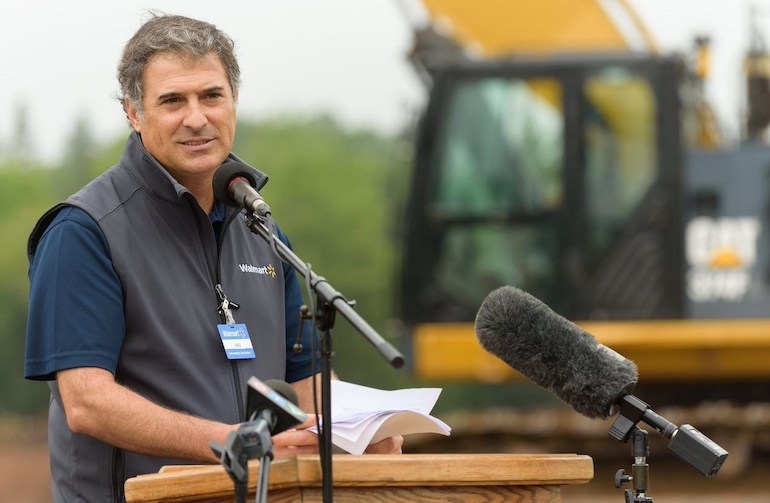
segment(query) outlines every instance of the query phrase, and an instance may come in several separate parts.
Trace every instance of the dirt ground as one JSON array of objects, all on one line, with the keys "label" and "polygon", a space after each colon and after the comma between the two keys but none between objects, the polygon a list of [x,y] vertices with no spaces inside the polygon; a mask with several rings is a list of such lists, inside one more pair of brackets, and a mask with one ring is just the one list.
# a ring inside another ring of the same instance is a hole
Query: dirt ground
[{"label": "dirt ground", "polygon": [[[719,473],[715,478],[706,478],[677,460],[650,460],[650,465],[648,490],[646,495],[658,503],[770,503],[770,462],[757,460],[748,471],[739,474]],[[594,462],[595,475],[593,480],[586,485],[563,487],[563,502],[568,503],[625,503],[623,490],[614,487],[614,477],[617,470],[621,468],[630,473],[630,467],[619,463],[615,464],[603,461]],[[627,484],[624,489],[632,487]]]},{"label": "dirt ground", "polygon": [[48,465],[48,458],[46,445],[44,443],[35,445],[20,445],[10,446],[4,445],[0,454],[0,503],[51,503],[50,488],[50,473]]},{"label": "dirt ground", "polygon": [[44,420],[31,420],[27,418],[17,418],[0,418],[0,503],[48,503],[52,501],[50,493],[50,473],[46,441],[46,429]]}]

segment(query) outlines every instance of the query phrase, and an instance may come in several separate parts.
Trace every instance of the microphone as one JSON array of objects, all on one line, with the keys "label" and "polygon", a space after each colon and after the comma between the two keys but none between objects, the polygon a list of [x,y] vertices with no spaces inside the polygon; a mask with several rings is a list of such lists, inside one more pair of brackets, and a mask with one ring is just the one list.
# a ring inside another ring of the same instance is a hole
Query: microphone
[{"label": "microphone", "polygon": [[552,392],[578,412],[590,418],[607,418],[617,413],[617,403],[624,396],[632,391],[638,379],[638,372],[635,363],[596,341],[594,337],[556,313],[535,297],[514,287],[504,286],[490,293],[481,305],[475,320],[475,331],[481,346],[488,352],[496,356],[536,384]]},{"label": "microphone", "polygon": [[271,433],[276,434],[291,428],[307,420],[307,414],[297,406],[298,400],[297,394],[289,384],[280,380],[269,380],[264,382],[255,377],[251,377],[248,381],[248,387],[246,413],[246,421],[252,421],[259,415],[267,421]]},{"label": "microphone", "polygon": [[256,189],[266,183],[267,177],[250,166],[240,161],[228,160],[219,167],[214,174],[212,182],[215,198],[226,205],[246,209],[258,215],[264,217],[272,211]]},{"label": "microphone", "polygon": [[210,447],[235,484],[236,502],[246,503],[248,491],[248,459],[260,458],[260,479],[256,501],[261,502],[266,501],[269,476],[269,466],[274,456],[273,451],[272,435],[286,430],[306,420],[307,416],[297,405],[298,399],[292,387],[283,381],[277,380],[261,381],[255,377],[248,379],[247,410],[246,421],[228,434],[224,447],[215,441],[210,441]]},{"label": "microphone", "polygon": [[707,477],[716,475],[729,453],[689,424],[677,426],[651,410],[648,404],[630,394],[638,379],[638,371],[635,363],[596,341],[594,337],[556,313],[535,297],[514,287],[504,286],[490,293],[482,303],[475,320],[475,329],[478,340],[486,351],[496,356],[536,384],[552,392],[578,412],[590,418],[605,418],[618,414],[609,432],[612,438],[625,442],[637,428],[637,423],[643,421],[670,440],[668,450]]}]

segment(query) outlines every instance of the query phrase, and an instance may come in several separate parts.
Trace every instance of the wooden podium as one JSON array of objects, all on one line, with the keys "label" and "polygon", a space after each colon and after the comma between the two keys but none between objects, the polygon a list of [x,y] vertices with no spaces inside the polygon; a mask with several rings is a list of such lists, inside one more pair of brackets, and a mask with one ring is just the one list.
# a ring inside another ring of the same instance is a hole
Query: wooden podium
[{"label": "wooden podium", "polygon": [[[334,502],[341,503],[442,501],[447,502],[561,502],[561,485],[586,483],[593,478],[593,462],[589,456],[570,454],[409,454],[403,455],[335,455],[333,461]],[[223,468],[217,465],[203,466],[168,466],[156,474],[143,475],[129,479],[124,485],[128,503],[169,502],[186,502],[231,503],[235,500],[232,481]],[[322,502],[322,474],[318,455],[303,455],[273,462],[270,469],[269,502],[291,503]],[[249,464],[249,501],[254,502],[255,484],[258,479],[258,462]]]}]

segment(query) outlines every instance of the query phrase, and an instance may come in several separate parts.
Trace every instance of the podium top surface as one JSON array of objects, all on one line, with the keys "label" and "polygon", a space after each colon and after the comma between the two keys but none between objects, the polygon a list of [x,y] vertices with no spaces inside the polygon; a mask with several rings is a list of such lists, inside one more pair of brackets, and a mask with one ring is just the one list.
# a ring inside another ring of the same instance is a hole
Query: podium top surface
[{"label": "podium top surface", "polygon": [[[462,486],[568,485],[585,483],[593,479],[593,462],[589,456],[570,454],[406,454],[402,455],[334,455],[333,460],[333,483],[335,487],[364,487],[387,486],[393,487]],[[159,473],[136,476],[126,481],[125,493],[128,503],[164,501],[191,501],[224,494],[232,494],[233,482],[220,465],[184,465],[164,467]],[[318,455],[302,455],[295,458],[276,460],[270,466],[270,490],[295,487],[322,487],[322,472]],[[258,462],[251,462],[249,466],[249,480],[252,487],[258,478]]]}]

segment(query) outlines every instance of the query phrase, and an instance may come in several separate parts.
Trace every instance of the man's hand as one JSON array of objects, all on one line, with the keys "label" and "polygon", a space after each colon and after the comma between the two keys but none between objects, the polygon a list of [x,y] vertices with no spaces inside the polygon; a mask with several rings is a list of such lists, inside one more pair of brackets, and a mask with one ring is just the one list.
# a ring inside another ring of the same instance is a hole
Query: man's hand
[{"label": "man's hand", "polygon": [[291,429],[275,435],[272,437],[273,443],[274,454],[277,459],[295,456],[302,454],[315,454],[319,452],[319,436],[307,429],[316,426],[316,420],[314,415],[310,415],[304,423],[297,425],[295,429]]},{"label": "man's hand", "polygon": [[[317,454],[319,451],[319,439],[318,435],[307,430],[289,430],[273,436],[274,455],[277,459],[295,456],[301,454]],[[402,454],[403,436],[396,436],[383,439],[379,442],[369,445],[365,451],[365,454]]]},{"label": "man's hand", "polygon": [[300,454],[315,454],[319,452],[318,435],[307,430],[288,430],[272,437],[274,454],[277,459],[296,456]]},{"label": "man's hand", "polygon": [[399,436],[389,437],[384,439],[379,442],[370,445],[365,449],[365,454],[402,454],[402,449],[404,440],[403,436]]},{"label": "man's hand", "polygon": [[[366,454],[401,454],[404,440],[402,436],[395,436],[384,439],[377,443],[369,445],[365,451]],[[312,376],[291,384],[298,394],[300,407],[306,411],[314,409],[312,400],[313,396],[313,378]],[[305,450],[310,448],[310,440],[308,436],[303,435],[295,437],[287,437],[286,441],[295,441],[302,442],[299,447],[303,450],[291,450],[290,448],[283,450],[287,456],[310,452],[314,453],[318,452],[318,437],[315,438],[315,451]],[[297,426],[295,433],[302,433],[310,435],[316,435],[309,432],[303,432],[300,430],[315,426],[316,422],[312,414],[310,414],[311,418],[301,425]],[[320,382],[320,377],[316,383],[317,389],[316,395],[321,397]],[[277,457],[279,451],[277,447],[276,438],[281,435],[274,436],[274,443]],[[336,380],[336,374],[332,377]]]},{"label": "man's hand", "polygon": [[[276,458],[282,458],[295,456],[301,454],[315,454],[319,453],[319,446],[320,436],[308,430],[308,429],[317,425],[315,416],[311,414],[305,422],[290,430],[272,436],[273,442],[274,454]],[[365,451],[365,454],[401,454],[404,440],[402,436],[396,436],[383,439],[379,442],[369,445]]]}]

